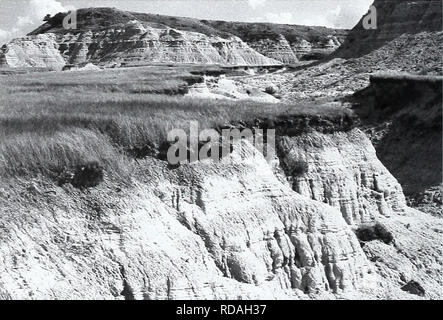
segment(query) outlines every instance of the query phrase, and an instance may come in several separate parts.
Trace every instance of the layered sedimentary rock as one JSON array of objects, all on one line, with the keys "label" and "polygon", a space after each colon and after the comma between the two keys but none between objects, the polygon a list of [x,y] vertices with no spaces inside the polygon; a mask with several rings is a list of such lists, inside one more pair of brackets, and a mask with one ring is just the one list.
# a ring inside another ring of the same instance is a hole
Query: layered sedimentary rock
[{"label": "layered sedimentary rock", "polygon": [[377,25],[375,29],[365,29],[363,26],[363,21],[365,17],[353,28],[342,47],[338,50],[337,54],[342,57],[357,57],[363,55],[372,51],[395,39],[403,34],[415,34],[421,32],[437,32],[442,30],[442,1],[438,0],[426,1],[428,0],[415,1],[393,0],[375,0],[373,5],[376,9],[377,21]]},{"label": "layered sedimentary rock", "polygon": [[300,298],[305,294],[344,293],[373,284],[374,273],[361,248],[357,239],[337,209],[297,194],[277,179],[272,168],[261,155],[248,148],[239,153],[236,146],[233,153],[218,164],[208,160],[192,165],[185,165],[173,170],[167,169],[167,163],[150,158],[141,163],[139,183],[127,190],[122,190],[108,183],[86,194],[67,187],[62,188],[49,184],[43,184],[26,195],[44,200],[30,203],[26,210],[16,210],[23,194],[12,192],[2,196],[2,240],[0,244],[0,297],[25,298],[189,299],[198,298]]},{"label": "layered sedimentary rock", "polygon": [[[251,48],[240,39],[234,36],[227,39],[216,36],[207,36],[198,32],[180,31],[168,28],[162,29],[147,27],[136,21],[131,21],[119,28],[112,28],[101,31],[89,31],[77,33],[53,34],[51,33],[26,37],[23,43],[19,38],[13,42],[13,50],[11,44],[7,45],[7,52],[0,55],[7,57],[2,59],[5,65],[12,66],[34,66],[32,61],[37,60],[36,66],[43,66],[52,67],[55,59],[59,65],[70,64],[74,65],[89,62],[99,65],[110,66],[125,64],[164,63],[189,63],[235,65],[279,65],[279,61],[263,56]],[[28,41],[41,44],[36,48],[28,49],[27,45]],[[22,51],[26,52],[26,60],[22,63],[23,57]]]},{"label": "layered sedimentary rock", "polygon": [[298,60],[297,56],[290,46],[290,44],[284,36],[280,34],[274,39],[261,39],[255,42],[250,42],[251,47],[262,54],[266,56],[282,62],[286,64],[292,64],[297,62]]},{"label": "layered sedimentary rock", "polygon": [[416,34],[404,34],[389,42],[376,50],[357,58],[348,59],[336,58],[295,73],[278,73],[270,74],[265,77],[260,77],[237,79],[243,86],[260,87],[265,88],[270,85],[277,86],[282,94],[284,101],[292,102],[304,99],[315,99],[329,97],[336,99],[351,95],[358,91],[363,89],[370,85],[370,75],[381,71],[402,72],[425,75],[442,75],[443,59],[441,53],[443,49],[442,37],[443,32],[428,32],[424,31]]},{"label": "layered sedimentary rock", "polygon": [[338,49],[343,41],[335,36],[328,36],[321,39],[320,41],[312,43],[302,39],[296,42],[292,45],[294,51],[297,52],[297,56],[299,56],[301,60],[321,60],[327,57]]},{"label": "layered sedimentary rock", "polygon": [[323,40],[322,44],[325,49],[334,50],[335,50],[343,43],[335,36],[328,36]]},{"label": "layered sedimentary rock", "polygon": [[334,52],[342,43],[343,39],[339,39],[335,36],[325,36],[319,41],[309,41],[300,37],[291,42],[282,34],[275,35],[271,34],[272,35],[263,35],[257,40],[251,40],[247,43],[257,51],[268,57],[274,58],[275,60],[280,61],[286,64],[294,64],[300,60],[298,59],[307,60],[309,56],[314,57],[316,55],[324,57]]},{"label": "layered sedimentary rock", "polygon": [[90,61],[96,64],[159,62],[214,64],[241,65],[266,65],[279,64],[279,62],[263,56],[252,49],[238,38],[234,37],[227,39],[215,36],[211,37],[200,33],[167,29],[158,29],[144,26],[136,21],[131,21],[122,28],[116,29],[109,29],[99,32],[88,31],[78,34],[67,33],[59,38],[61,54],[72,64]]},{"label": "layered sedimentary rock", "polygon": [[[54,68],[55,50],[58,49],[68,65],[89,62],[106,66],[119,66],[123,64],[172,63],[185,63],[239,65],[276,65],[284,63],[292,64],[298,61],[298,56],[311,52],[312,47],[332,52],[344,37],[346,31],[315,27],[263,24],[249,24],[202,20],[127,12],[111,8],[91,8],[77,10],[77,28],[73,30],[63,29],[63,20],[67,13],[59,13],[24,38],[11,41],[0,53],[0,65],[13,66],[40,66]],[[63,62],[58,54],[56,61],[57,66]],[[39,43],[32,48],[27,47],[29,43]],[[294,50],[300,41],[303,48]],[[47,55],[49,60],[42,59]]]},{"label": "layered sedimentary rock", "polygon": [[313,47],[312,43],[304,39],[299,39],[299,40],[293,43],[292,44],[291,46],[293,50],[293,52],[295,52],[297,56],[302,57],[302,56],[311,52]]},{"label": "layered sedimentary rock", "polygon": [[65,64],[65,61],[58,49],[58,45],[56,41],[56,36],[53,34],[43,34],[35,36],[28,36],[20,39],[16,39],[5,45],[0,48],[0,66],[21,67],[42,67],[57,70],[61,70]]},{"label": "layered sedimentary rock", "polygon": [[206,21],[205,19],[204,23],[218,30],[239,36],[243,40],[255,48],[255,44],[259,44],[257,50],[266,55],[266,47],[261,45],[265,51],[260,51],[260,44],[268,44],[271,49],[271,53],[274,52],[274,56],[278,61],[278,54],[281,50],[281,56],[286,60],[288,56],[284,53],[289,51],[286,44],[287,41],[298,60],[306,55],[320,51],[326,54],[332,52],[342,44],[348,34],[348,30],[333,29],[324,27],[317,27],[294,25],[263,23],[251,23],[237,22],[215,21]]}]

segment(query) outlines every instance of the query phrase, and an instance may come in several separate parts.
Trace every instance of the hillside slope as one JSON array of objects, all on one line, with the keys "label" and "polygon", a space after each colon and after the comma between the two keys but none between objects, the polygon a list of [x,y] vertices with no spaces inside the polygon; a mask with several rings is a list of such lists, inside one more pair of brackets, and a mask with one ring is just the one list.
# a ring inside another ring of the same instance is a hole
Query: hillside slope
[{"label": "hillside slope", "polygon": [[383,46],[398,37],[404,34],[409,34],[411,35],[423,32],[437,32],[442,30],[442,0],[416,0],[412,1],[408,0],[375,0],[373,4],[377,11],[377,29],[365,29],[363,26],[363,17],[360,21],[350,32],[346,40],[336,53],[336,56],[346,58],[359,57]]},{"label": "hillside slope", "polygon": [[374,5],[377,9],[377,30],[365,30],[362,25],[363,18],[351,31],[341,47],[325,60],[290,73],[245,79],[246,84],[264,86],[274,84],[284,96],[284,100],[317,99],[321,98],[331,99],[342,98],[368,86],[371,74],[381,72],[397,72],[427,75],[443,75],[443,65],[442,54],[443,49],[442,36],[442,0],[407,1],[392,0],[375,0]]}]

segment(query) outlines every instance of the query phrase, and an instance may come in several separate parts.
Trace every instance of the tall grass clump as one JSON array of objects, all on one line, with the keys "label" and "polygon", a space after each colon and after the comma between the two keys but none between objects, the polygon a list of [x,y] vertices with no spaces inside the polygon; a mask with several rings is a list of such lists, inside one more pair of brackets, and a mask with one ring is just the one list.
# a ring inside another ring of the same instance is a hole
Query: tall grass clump
[{"label": "tall grass clump", "polygon": [[127,180],[130,175],[130,165],[127,159],[113,147],[108,137],[98,132],[86,129],[76,128],[72,128],[49,136],[43,135],[37,135],[30,133],[23,133],[9,137],[0,143],[0,175],[8,177],[44,175],[57,180],[66,172],[80,166],[95,162],[103,166],[112,176]]}]

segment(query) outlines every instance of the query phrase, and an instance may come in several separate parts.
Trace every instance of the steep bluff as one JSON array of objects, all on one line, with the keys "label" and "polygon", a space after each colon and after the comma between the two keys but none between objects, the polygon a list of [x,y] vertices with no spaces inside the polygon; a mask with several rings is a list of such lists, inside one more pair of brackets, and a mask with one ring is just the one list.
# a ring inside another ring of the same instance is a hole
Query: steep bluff
[{"label": "steep bluff", "polygon": [[[33,66],[29,61],[38,60],[37,66],[45,66],[52,68],[61,64],[79,64],[88,62],[108,67],[135,64],[158,63],[188,63],[234,65],[277,65],[281,62],[263,56],[255,51],[237,37],[233,37],[226,39],[216,36],[207,36],[200,33],[170,29],[158,29],[147,27],[136,21],[131,21],[119,28],[110,28],[106,30],[97,32],[89,31],[78,33],[68,33],[62,34],[45,33],[49,40],[37,46],[43,39],[42,35],[29,36],[25,38],[26,43],[21,40],[16,40],[2,48],[0,55],[5,57],[3,61],[9,66],[26,65]],[[27,41],[34,44],[32,50],[26,47]],[[56,59],[57,65],[51,62]],[[47,51],[48,46],[53,51]]]},{"label": "steep bluff", "polygon": [[375,0],[373,4],[377,11],[377,28],[366,30],[363,26],[363,18],[351,31],[340,49],[336,52],[337,56],[348,58],[361,56],[381,47],[388,42],[404,34],[414,34],[422,32],[437,32],[442,30],[442,0],[423,0],[415,1],[393,0]]},{"label": "steep bluff", "polygon": [[[210,21],[204,20],[205,23],[218,30],[236,35],[255,48],[259,52],[266,55],[270,51],[278,61],[279,54],[282,58],[282,62],[289,60],[292,63],[314,52],[322,52],[325,54],[330,53],[337,49],[344,41],[348,33],[348,30],[334,29],[323,27],[292,25],[282,24],[260,23],[229,22],[223,21]],[[294,54],[297,60],[293,58]],[[289,43],[290,49],[287,46]],[[268,44],[271,49],[268,48]]]},{"label": "steep bluff", "polygon": [[[151,158],[138,161],[137,183],[129,188],[115,185],[110,181],[85,193],[68,186],[60,188],[46,181],[33,188],[18,184],[17,190],[1,189],[3,239],[0,245],[0,296],[18,298],[190,299],[285,298],[330,297],[367,292],[381,281],[365,255],[349,223],[357,226],[361,223],[404,214],[393,204],[402,205],[401,189],[376,159],[363,134],[355,129],[338,133],[312,132],[300,137],[281,137],[288,142],[294,141],[289,158],[299,161],[299,156],[308,162],[308,172],[295,178],[300,186],[306,183],[312,186],[295,191],[280,175],[278,157],[268,162],[252,146],[235,144],[232,154],[218,163],[208,160],[171,169],[166,162]],[[334,152],[334,160],[324,158],[335,145],[344,150],[348,148],[366,159],[367,165],[358,168],[346,152]],[[322,192],[315,192],[330,182],[332,187]],[[26,202],[27,210],[21,207]]]},{"label": "steep bluff", "polygon": [[84,194],[69,187],[60,188],[46,183],[24,197],[45,199],[29,205],[27,210],[17,210],[21,194],[2,189],[2,226],[4,230],[0,247],[0,296],[18,298],[134,298],[138,299],[239,298],[299,298],[307,294],[344,293],[372,285],[374,273],[362,250],[356,237],[337,210],[296,193],[277,179],[270,164],[251,147],[239,150],[235,147],[234,152],[219,163],[205,161],[171,170],[165,162],[149,158],[140,163],[140,182],[134,187],[124,191],[109,183]]},{"label": "steep bluff", "polygon": [[355,104],[354,109],[359,113],[368,134],[376,147],[377,155],[390,171],[394,175],[398,178],[410,200],[410,204],[423,210],[441,216],[442,212],[441,188],[442,180],[442,106],[441,99],[443,78],[439,76],[422,76],[397,73],[398,74],[376,74],[371,77],[369,86],[354,95],[352,100]]},{"label": "steep bluff", "polygon": [[271,57],[286,64],[292,64],[297,62],[298,60],[296,53],[292,49],[290,44],[284,36],[280,34],[273,39],[271,38],[260,39],[260,40],[250,43],[251,46],[257,51],[268,57]]}]

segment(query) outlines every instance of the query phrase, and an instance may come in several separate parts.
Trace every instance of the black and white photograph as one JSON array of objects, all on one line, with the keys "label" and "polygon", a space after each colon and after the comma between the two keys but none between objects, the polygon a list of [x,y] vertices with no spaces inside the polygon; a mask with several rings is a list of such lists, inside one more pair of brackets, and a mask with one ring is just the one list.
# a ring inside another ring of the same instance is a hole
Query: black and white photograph
[{"label": "black and white photograph", "polygon": [[442,0],[0,0],[0,300],[94,300],[147,300],[174,302],[164,309],[179,318],[273,315],[272,302],[323,301],[364,301],[441,300],[443,296],[442,121],[443,49]]}]

